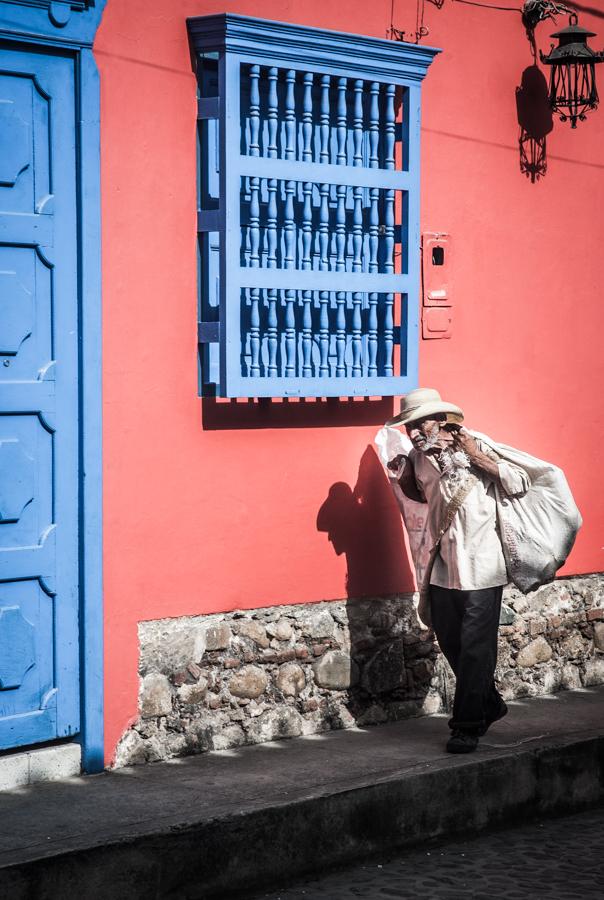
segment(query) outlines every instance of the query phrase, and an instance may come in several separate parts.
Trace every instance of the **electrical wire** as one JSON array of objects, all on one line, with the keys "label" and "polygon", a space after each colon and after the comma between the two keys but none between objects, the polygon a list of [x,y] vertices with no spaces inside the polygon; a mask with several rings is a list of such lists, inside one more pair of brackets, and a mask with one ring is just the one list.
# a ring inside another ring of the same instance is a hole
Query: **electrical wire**
[{"label": "electrical wire", "polygon": [[[479,0],[450,0],[453,2],[485,9],[500,11],[507,11],[520,13],[528,27],[534,28],[531,18],[538,22],[549,18],[555,21],[555,16],[570,13],[569,8],[557,0],[527,0],[522,7],[514,6],[504,6]],[[421,39],[429,34],[429,28],[424,24],[426,0],[416,0],[416,20],[415,43],[419,43]],[[391,0],[391,11],[389,35],[392,39],[403,40],[405,32],[400,31],[394,27],[395,0]],[[444,4],[444,0],[428,0],[440,10]]]},{"label": "electrical wire", "polygon": [[519,7],[510,7],[494,5],[487,3],[480,2],[480,0],[453,0],[453,2],[489,9],[501,11],[511,11],[518,12],[522,14],[523,10]]}]

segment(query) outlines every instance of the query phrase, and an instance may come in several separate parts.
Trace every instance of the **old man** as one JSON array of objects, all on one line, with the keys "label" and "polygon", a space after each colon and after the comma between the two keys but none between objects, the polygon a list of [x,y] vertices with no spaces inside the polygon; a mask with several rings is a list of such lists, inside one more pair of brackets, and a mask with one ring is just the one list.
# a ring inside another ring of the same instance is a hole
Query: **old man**
[{"label": "old man", "polygon": [[447,750],[453,754],[475,751],[479,739],[491,724],[505,715],[508,708],[495,686],[494,675],[497,658],[497,641],[503,586],[509,581],[497,524],[496,485],[500,496],[522,496],[531,482],[523,468],[498,458],[486,444],[463,427],[463,411],[456,405],[444,401],[435,389],[416,389],[402,398],[400,414],[386,424],[404,426],[413,446],[407,458],[397,458],[401,489],[410,499],[427,503],[430,531],[434,545],[428,571],[429,613],[438,642],[456,677],[456,688]]}]

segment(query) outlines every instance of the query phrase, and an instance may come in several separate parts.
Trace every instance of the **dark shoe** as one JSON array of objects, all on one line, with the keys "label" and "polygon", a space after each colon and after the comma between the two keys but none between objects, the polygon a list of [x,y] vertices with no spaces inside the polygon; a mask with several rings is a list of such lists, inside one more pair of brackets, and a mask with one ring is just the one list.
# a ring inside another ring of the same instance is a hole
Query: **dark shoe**
[{"label": "dark shoe", "polygon": [[478,745],[478,735],[457,729],[454,729],[452,735],[446,745],[446,750],[451,753],[469,753],[475,751]]},{"label": "dark shoe", "polygon": [[508,712],[508,707],[502,699],[500,707],[497,713],[493,716],[487,717],[485,724],[478,732],[479,736],[483,736],[494,722],[499,720],[505,716]]}]

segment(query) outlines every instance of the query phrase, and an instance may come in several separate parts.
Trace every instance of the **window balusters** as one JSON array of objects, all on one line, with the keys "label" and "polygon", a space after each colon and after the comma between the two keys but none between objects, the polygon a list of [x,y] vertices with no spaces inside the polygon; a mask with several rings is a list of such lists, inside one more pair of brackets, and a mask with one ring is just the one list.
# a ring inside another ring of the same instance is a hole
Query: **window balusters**
[{"label": "window balusters", "polygon": [[[264,65],[242,61],[240,89],[242,135],[239,154],[229,149],[240,162],[232,166],[240,187],[240,263],[228,259],[226,276],[232,283],[239,270],[240,285],[240,377],[256,379],[255,388],[264,396],[285,377],[284,394],[317,395],[336,396],[348,393],[379,394],[394,373],[395,305],[399,295],[418,288],[401,272],[400,290],[395,252],[398,218],[413,184],[406,169],[397,174],[396,87],[376,72],[360,77],[353,69],[349,75],[297,70],[284,64]],[[403,307],[405,339],[409,333],[408,305]],[[407,222],[403,223],[402,237],[406,239]],[[231,366],[237,366],[230,348]]]}]

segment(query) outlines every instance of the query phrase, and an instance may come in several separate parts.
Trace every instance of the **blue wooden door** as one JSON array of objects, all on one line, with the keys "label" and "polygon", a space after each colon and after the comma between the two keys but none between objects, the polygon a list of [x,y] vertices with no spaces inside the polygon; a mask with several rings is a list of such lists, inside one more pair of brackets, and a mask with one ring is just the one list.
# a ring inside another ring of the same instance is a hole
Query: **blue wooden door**
[{"label": "blue wooden door", "polygon": [[28,52],[0,44],[0,749],[47,741],[79,732],[78,561],[78,332],[75,90],[74,61],[65,55]]}]

